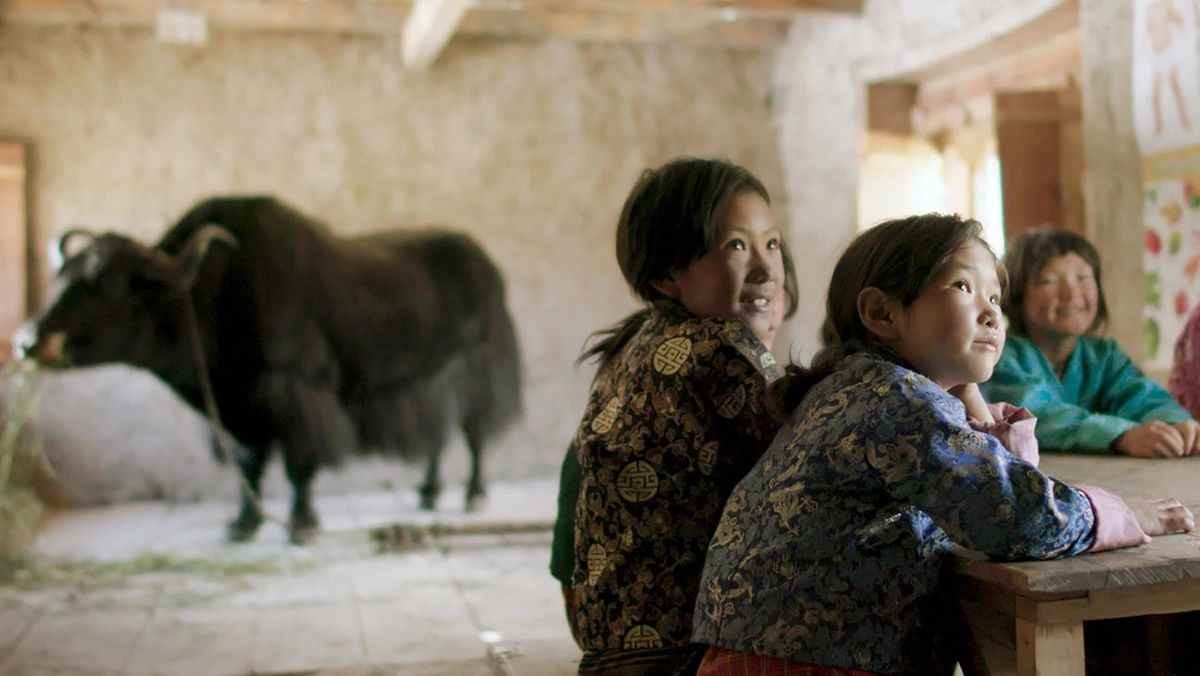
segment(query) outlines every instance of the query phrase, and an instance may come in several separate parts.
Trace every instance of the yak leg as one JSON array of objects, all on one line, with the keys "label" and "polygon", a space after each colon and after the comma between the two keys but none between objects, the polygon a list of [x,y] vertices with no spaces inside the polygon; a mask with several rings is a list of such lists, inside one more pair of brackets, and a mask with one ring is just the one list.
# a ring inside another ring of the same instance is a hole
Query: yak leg
[{"label": "yak leg", "polygon": [[311,490],[312,481],[318,471],[318,465],[314,457],[293,452],[287,454],[286,473],[293,488],[293,498],[289,526],[289,534],[292,544],[305,544],[312,539],[319,529],[319,519],[312,505]]},{"label": "yak leg", "polygon": [[253,537],[263,521],[263,516],[259,507],[258,500],[261,495],[260,488],[261,479],[270,456],[270,444],[259,447],[243,447],[238,455],[237,461],[244,481],[240,487],[241,505],[238,516],[227,525],[227,536],[230,541],[237,542],[247,541]]},{"label": "yak leg", "polygon": [[419,501],[419,508],[428,511],[435,510],[437,500],[442,488],[440,480],[440,462],[441,448],[431,448],[423,483],[418,487]]},{"label": "yak leg", "polygon": [[275,426],[281,438],[286,472],[293,489],[293,498],[289,527],[291,542],[301,544],[311,539],[319,527],[319,521],[311,500],[311,484],[320,466],[328,462],[334,462],[357,448],[357,436],[353,423],[332,391],[290,374],[279,373],[266,380],[264,386],[270,397]]},{"label": "yak leg", "polygon": [[471,465],[470,474],[466,488],[465,501],[465,511],[470,512],[481,511],[486,503],[486,492],[483,478],[482,461],[484,441],[484,434],[475,418],[463,420],[463,428],[470,455]]}]

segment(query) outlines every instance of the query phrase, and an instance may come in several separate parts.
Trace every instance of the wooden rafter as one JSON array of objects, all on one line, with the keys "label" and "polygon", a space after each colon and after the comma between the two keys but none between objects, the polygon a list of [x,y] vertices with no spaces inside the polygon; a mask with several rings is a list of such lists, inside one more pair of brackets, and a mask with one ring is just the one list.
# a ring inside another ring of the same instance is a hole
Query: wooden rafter
[{"label": "wooden rafter", "polygon": [[[682,42],[729,47],[766,48],[784,43],[791,18],[808,11],[861,11],[861,0],[474,0],[457,21],[453,34],[523,39],[537,39],[554,36],[582,42]],[[160,0],[0,0],[0,22],[27,24],[76,24],[110,26],[153,26],[159,9],[168,5],[204,13],[211,30],[290,31],[316,31],[398,36],[413,12],[414,0],[186,0],[170,3]],[[434,5],[467,4],[467,0],[444,0]]]},{"label": "wooden rafter", "polygon": [[581,12],[601,14],[646,14],[667,12],[680,14],[701,13],[719,13],[732,17],[791,19],[806,12],[819,11],[860,14],[865,0],[480,0],[480,6],[501,5],[529,10],[554,10],[566,12]]}]

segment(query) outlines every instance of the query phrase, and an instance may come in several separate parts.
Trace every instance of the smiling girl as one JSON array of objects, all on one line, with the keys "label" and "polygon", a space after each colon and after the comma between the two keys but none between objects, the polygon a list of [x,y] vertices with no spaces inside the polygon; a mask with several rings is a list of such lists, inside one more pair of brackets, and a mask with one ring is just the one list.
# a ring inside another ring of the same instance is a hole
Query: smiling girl
[{"label": "smiling girl", "polygon": [[1010,337],[991,380],[982,386],[989,400],[1008,401],[1027,408],[1038,417],[1037,438],[1042,448],[1078,452],[1114,452],[1143,457],[1175,457],[1200,453],[1200,427],[1166,390],[1142,373],[1114,340],[1098,335],[1108,319],[1098,252],[1087,240],[1071,232],[1047,229],[1028,232],[1013,244],[1005,258],[1012,285],[1004,309],[1009,321]]},{"label": "smiling girl", "polygon": [[584,653],[579,673],[623,675],[693,673],[704,650],[690,644],[691,620],[704,554],[727,494],[764,450],[780,424],[767,386],[782,373],[766,347],[779,323],[781,302],[794,309],[796,293],[781,228],[775,221],[765,187],[744,168],[720,160],[680,159],[644,173],[627,198],[617,228],[617,260],[626,280],[647,306],[610,330],[582,358],[596,357],[600,365],[574,442],[580,467],[580,492],[576,507],[573,588],[574,630]]}]

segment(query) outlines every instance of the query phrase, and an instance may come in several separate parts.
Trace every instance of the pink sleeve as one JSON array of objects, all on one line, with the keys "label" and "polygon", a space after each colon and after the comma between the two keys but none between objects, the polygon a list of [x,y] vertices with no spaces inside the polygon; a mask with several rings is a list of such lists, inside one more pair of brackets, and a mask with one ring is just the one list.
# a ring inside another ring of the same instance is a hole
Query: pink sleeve
[{"label": "pink sleeve", "polygon": [[1095,518],[1095,540],[1089,551],[1094,552],[1135,546],[1149,543],[1151,539],[1140,527],[1134,514],[1122,498],[1101,488],[1084,485],[1074,486],[1087,496],[1092,505]]},{"label": "pink sleeve", "polygon": [[1008,451],[1020,459],[1035,467],[1039,464],[1039,446],[1035,435],[1036,419],[1027,409],[1002,402],[987,404],[995,422],[988,424],[973,419],[969,420],[970,426],[977,431],[988,433],[998,438]]}]

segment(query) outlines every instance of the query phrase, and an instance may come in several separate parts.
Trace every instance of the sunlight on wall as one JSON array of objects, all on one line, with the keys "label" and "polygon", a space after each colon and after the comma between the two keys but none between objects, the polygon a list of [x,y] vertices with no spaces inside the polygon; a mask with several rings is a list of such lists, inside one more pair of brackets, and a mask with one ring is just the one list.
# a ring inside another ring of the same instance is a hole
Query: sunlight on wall
[{"label": "sunlight on wall", "polygon": [[1005,247],[1000,165],[993,137],[979,143],[978,134],[964,138],[973,142],[960,144],[951,139],[942,150],[925,139],[873,132],[868,135],[860,170],[858,208],[859,232],[863,231],[887,219],[930,212],[955,213],[978,220],[984,225],[984,237],[998,255],[1003,255]]},{"label": "sunlight on wall", "polygon": [[983,224],[985,238],[997,256],[1004,256],[1006,245],[1004,231],[1004,221],[1000,162],[994,146],[986,155],[978,171],[974,172],[972,189],[974,209],[973,216]]},{"label": "sunlight on wall", "polygon": [[921,213],[950,211],[943,174],[943,160],[935,147],[924,140],[871,132],[868,137],[866,152],[861,165],[858,201],[858,220],[860,232],[888,219]]}]

